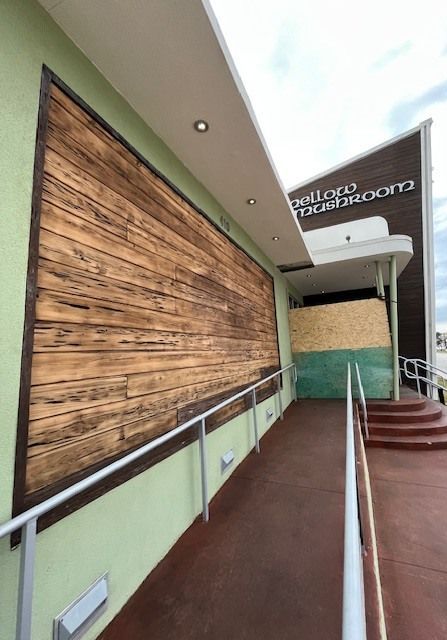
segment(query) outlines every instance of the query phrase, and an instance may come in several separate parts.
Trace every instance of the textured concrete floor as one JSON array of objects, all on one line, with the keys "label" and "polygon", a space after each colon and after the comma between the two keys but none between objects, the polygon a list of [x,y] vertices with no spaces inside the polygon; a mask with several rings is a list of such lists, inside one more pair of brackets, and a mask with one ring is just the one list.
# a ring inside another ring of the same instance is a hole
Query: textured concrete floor
[{"label": "textured concrete floor", "polygon": [[345,437],[345,405],[344,401],[306,400],[289,408],[282,423],[277,423],[261,441],[261,455],[252,454],[242,463],[211,504],[211,520],[207,525],[195,522],[143,584],[101,636],[102,640],[145,639],[184,640],[188,639],[239,640],[339,640],[341,632]]},{"label": "textured concrete floor", "polygon": [[366,449],[372,487],[378,541],[382,586],[388,635],[389,640],[445,640],[447,636],[447,450],[421,451]]}]

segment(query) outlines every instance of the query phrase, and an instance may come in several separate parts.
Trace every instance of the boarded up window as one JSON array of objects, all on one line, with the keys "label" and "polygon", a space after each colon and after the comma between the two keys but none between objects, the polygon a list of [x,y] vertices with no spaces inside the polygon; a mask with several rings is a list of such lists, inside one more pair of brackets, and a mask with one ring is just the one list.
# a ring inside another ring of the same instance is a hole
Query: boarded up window
[{"label": "boarded up window", "polygon": [[[24,357],[23,368],[31,368],[31,383],[26,389],[26,370],[22,372],[22,406],[20,419],[15,503],[17,511],[44,498],[181,423],[204,408],[256,380],[279,365],[272,278],[149,167],[147,163],[91,112],[80,105],[50,77],[47,97],[40,115],[42,176],[37,196],[40,213],[33,224],[41,229],[30,255],[30,273],[37,263],[37,278],[34,291],[30,277],[28,295],[35,298],[35,320],[26,313],[33,361]],[[247,408],[244,400],[213,418],[210,428]],[[132,470],[138,472],[161,457],[159,453]]]}]

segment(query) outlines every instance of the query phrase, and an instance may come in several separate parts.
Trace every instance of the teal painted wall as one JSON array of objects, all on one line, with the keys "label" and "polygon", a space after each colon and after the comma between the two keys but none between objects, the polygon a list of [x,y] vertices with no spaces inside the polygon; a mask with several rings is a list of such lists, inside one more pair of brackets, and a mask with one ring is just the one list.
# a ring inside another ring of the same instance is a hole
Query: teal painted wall
[{"label": "teal painted wall", "polygon": [[[298,374],[297,392],[299,398],[346,398],[346,379],[348,362],[352,364],[358,363],[366,398],[378,398],[389,399],[392,389],[392,351],[390,347],[372,347],[359,349],[337,349],[325,351],[317,351],[297,353],[293,354],[293,359],[297,366]],[[353,387],[356,392],[355,374],[353,368]]]},{"label": "teal painted wall", "polygon": [[[226,212],[140,118],[34,0],[2,0],[0,4],[0,119],[0,165],[1,183],[0,206],[1,301],[0,310],[0,380],[2,415],[0,434],[0,522],[9,518],[11,513],[20,365],[22,341],[35,137],[42,63],[46,64],[194,202],[217,222],[222,214],[231,220],[231,212]],[[87,634],[86,639],[93,639],[113,617],[146,576],[201,511],[197,445],[191,445],[49,528],[38,535],[32,640],[47,640],[52,637],[52,619],[102,573],[110,571],[110,598],[108,610]],[[251,415],[244,414],[213,433],[208,438],[211,496],[215,493],[229,476],[220,474],[220,455],[232,447],[235,453],[235,468],[253,447]],[[238,225],[232,220],[230,235],[273,275],[274,279],[281,363],[288,364],[292,360],[287,315],[287,285],[284,278]],[[0,542],[0,640],[9,640],[14,637],[17,579],[19,552],[9,550],[9,539]],[[278,416],[278,398],[274,397],[257,406],[260,431],[264,433]],[[282,401],[286,407],[291,401],[291,384],[285,379]],[[274,409],[274,419],[267,425],[265,419],[266,408]]]}]

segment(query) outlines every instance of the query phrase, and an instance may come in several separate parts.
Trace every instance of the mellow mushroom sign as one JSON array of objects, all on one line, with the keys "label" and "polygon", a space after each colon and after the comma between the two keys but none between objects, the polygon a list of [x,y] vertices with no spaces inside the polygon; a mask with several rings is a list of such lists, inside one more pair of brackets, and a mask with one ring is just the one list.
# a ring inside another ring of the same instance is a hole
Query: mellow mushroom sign
[{"label": "mellow mushroom sign", "polygon": [[341,186],[325,190],[317,189],[301,197],[291,200],[291,204],[298,218],[306,217],[310,215],[322,213],[362,203],[397,195],[415,189],[415,180],[406,180],[406,181],[380,187],[374,190],[368,190],[358,194],[358,186],[356,182]]}]

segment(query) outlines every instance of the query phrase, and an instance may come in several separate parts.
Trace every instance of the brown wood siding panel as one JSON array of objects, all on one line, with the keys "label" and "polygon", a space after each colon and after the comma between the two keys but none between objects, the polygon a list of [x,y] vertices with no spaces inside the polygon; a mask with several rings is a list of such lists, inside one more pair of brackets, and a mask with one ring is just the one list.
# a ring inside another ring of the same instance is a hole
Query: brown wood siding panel
[{"label": "brown wood siding panel", "polygon": [[404,234],[412,237],[414,253],[413,257],[399,278],[398,285],[399,307],[399,333],[400,353],[411,358],[417,357],[425,359],[425,323],[424,300],[422,210],[421,189],[421,152],[420,131],[391,145],[387,146],[321,178],[289,194],[291,200],[302,197],[317,189],[322,191],[355,182],[360,193],[408,180],[415,180],[415,189],[401,194],[323,213],[300,217],[299,221],[304,231],[317,229],[373,216],[382,216],[387,220],[390,234]]},{"label": "brown wood siding panel", "polygon": [[[212,224],[158,174],[92,112],[78,101],[56,78],[51,85],[51,96],[41,116],[45,122],[45,142],[40,159],[41,171],[38,196],[40,236],[34,254],[35,292],[30,292],[36,311],[32,323],[32,366],[28,363],[30,381],[17,464],[22,477],[17,483],[16,512],[47,497],[182,422],[189,408],[215,402],[260,379],[266,370],[279,367],[275,304],[272,278]],[[79,498],[42,521],[44,526],[194,440],[196,433],[187,434]],[[226,408],[206,422],[209,430],[248,409],[245,399]],[[266,394],[275,392],[271,384]]]}]

